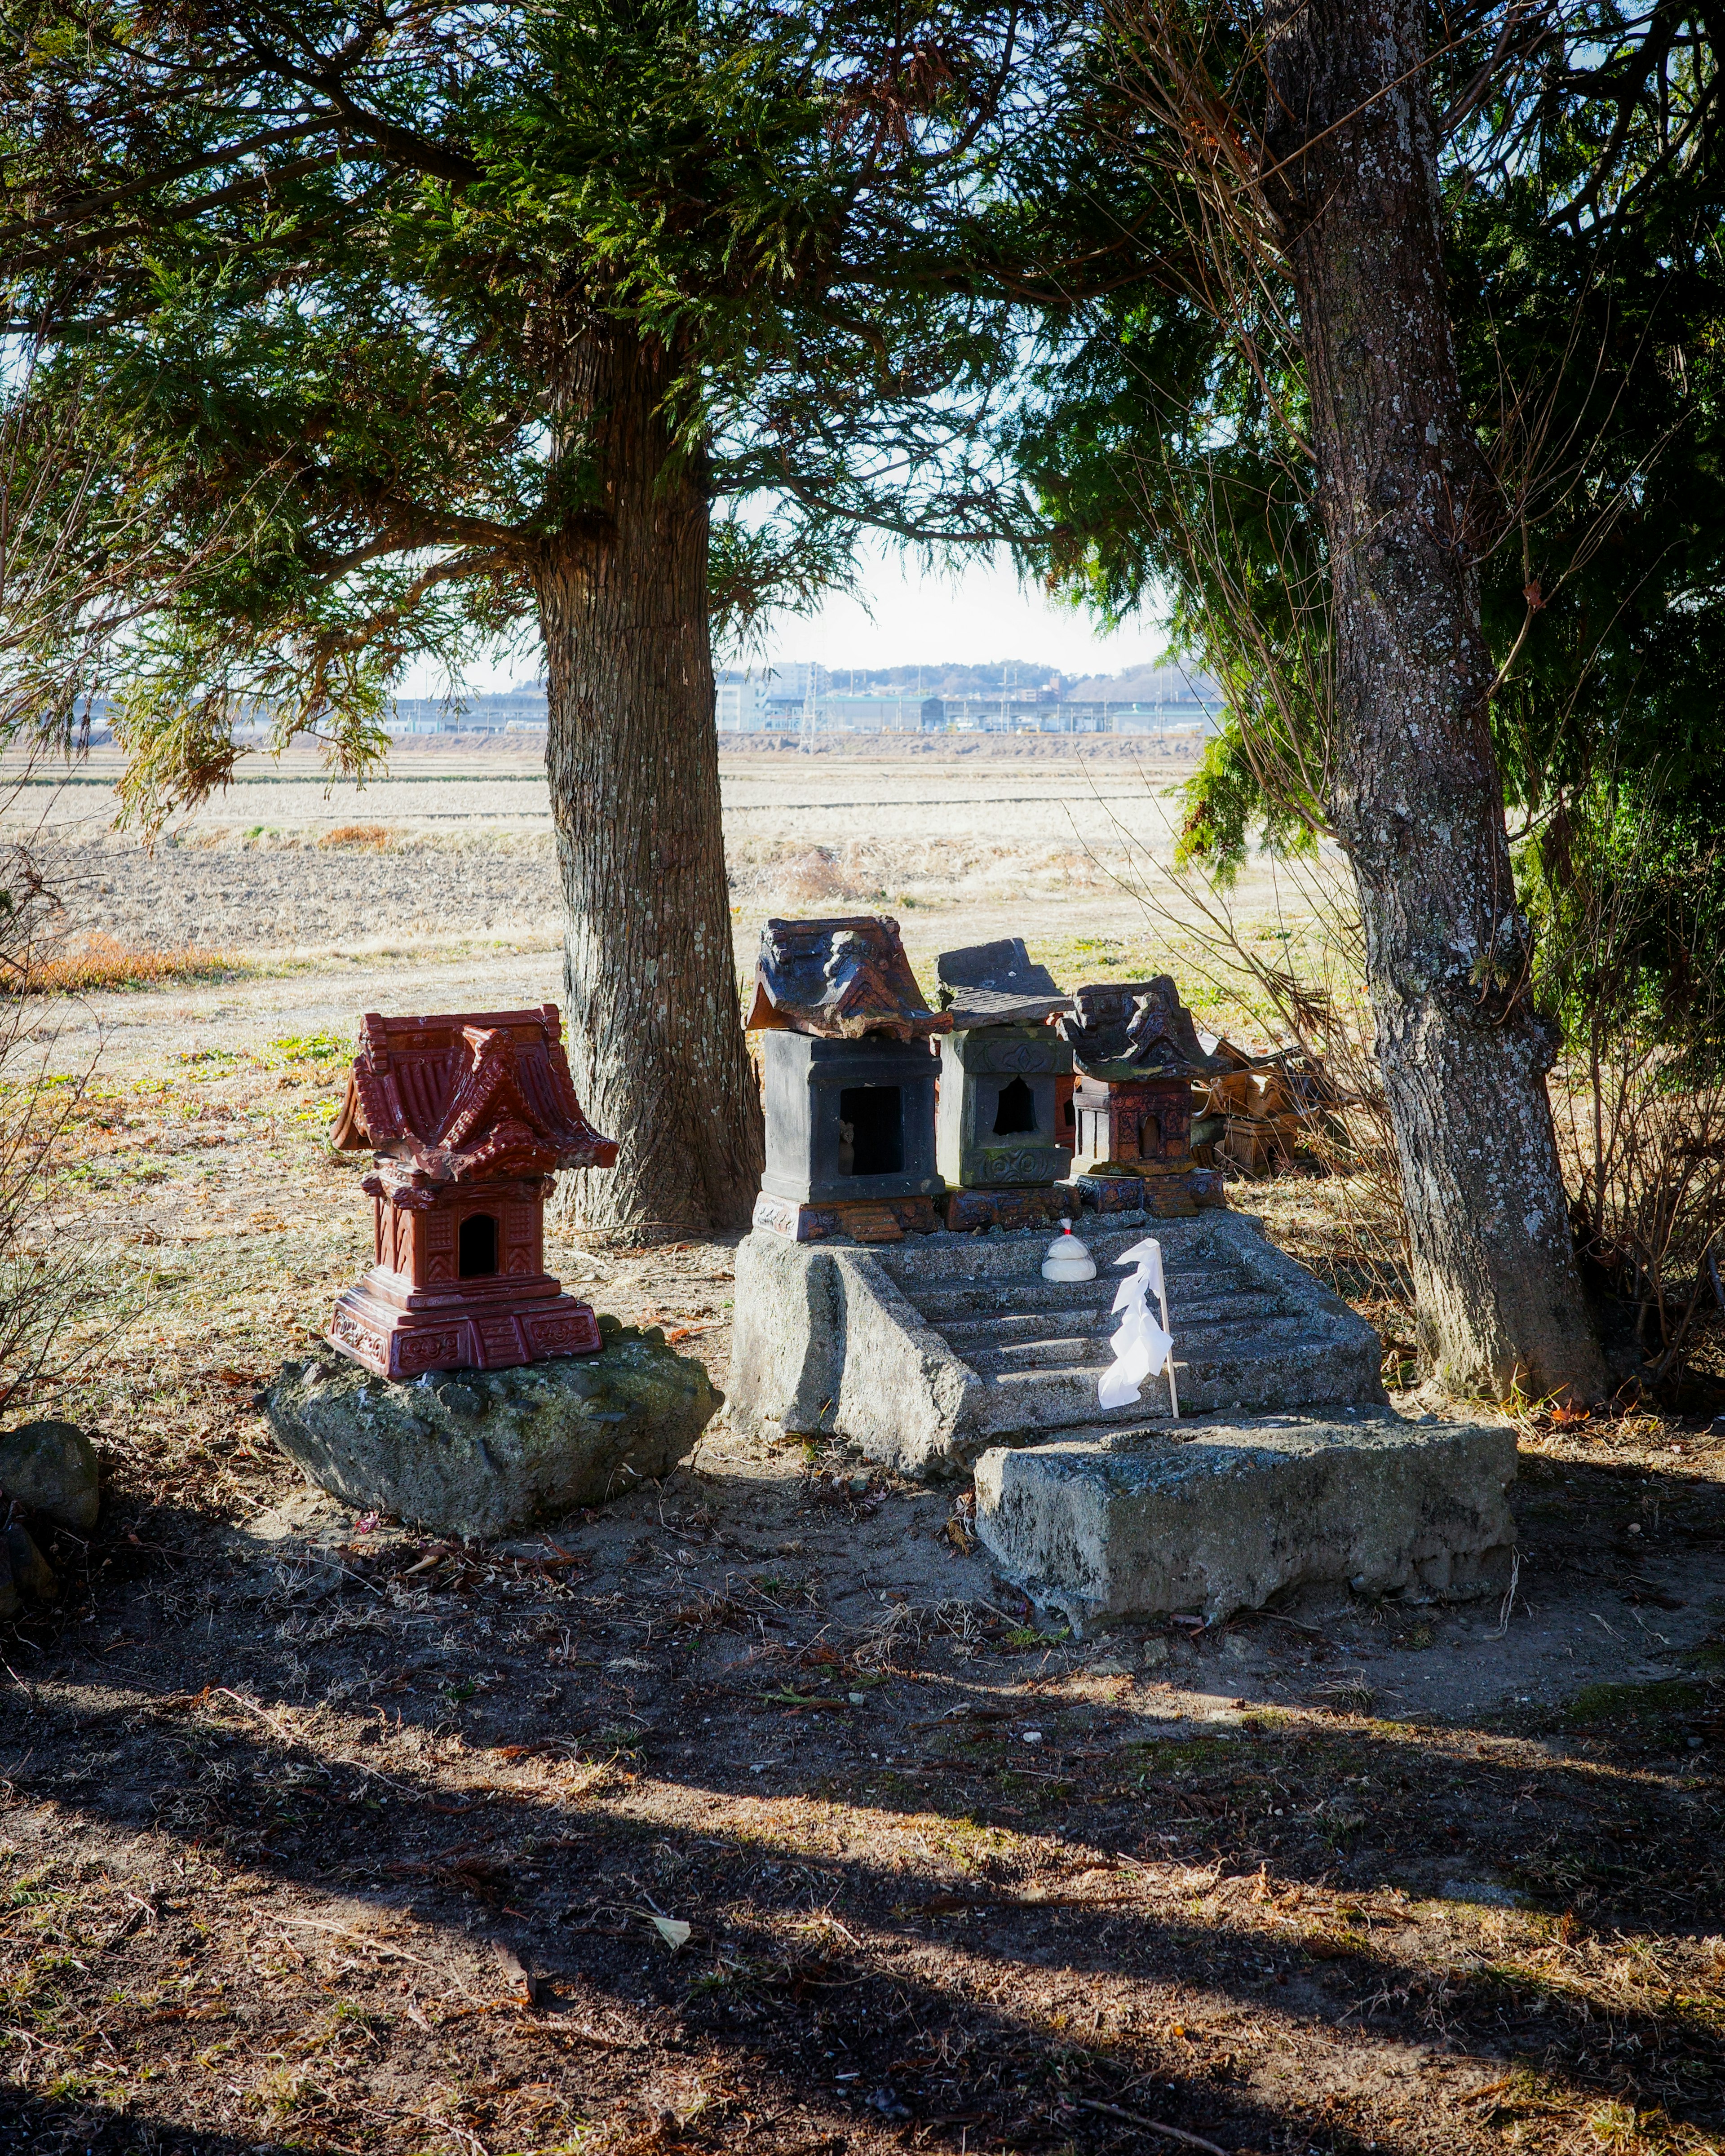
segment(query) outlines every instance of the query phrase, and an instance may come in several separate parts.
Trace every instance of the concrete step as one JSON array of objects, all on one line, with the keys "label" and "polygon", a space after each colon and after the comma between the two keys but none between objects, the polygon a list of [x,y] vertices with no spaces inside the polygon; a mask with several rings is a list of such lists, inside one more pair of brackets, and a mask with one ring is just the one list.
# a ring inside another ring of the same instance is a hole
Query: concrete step
[{"label": "concrete step", "polygon": [[984,1376],[999,1373],[1054,1371],[1080,1368],[1098,1371],[1110,1365],[1112,1358],[1106,1335],[1099,1332],[1087,1335],[1070,1335],[989,1346],[970,1347],[962,1351],[970,1368]]},{"label": "concrete step", "polygon": [[[1111,1306],[1111,1299],[1090,1307],[1051,1312],[1017,1312],[951,1321],[930,1321],[956,1353],[968,1357],[970,1347],[986,1348],[1015,1342],[1062,1338],[1098,1330],[1111,1334],[1119,1321]],[[1171,1308],[1171,1327],[1182,1340],[1194,1332],[1241,1328],[1260,1337],[1266,1330],[1285,1329],[1299,1324],[1297,1313],[1285,1312],[1276,1296],[1243,1291],[1234,1295],[1186,1301]]]},{"label": "concrete step", "polygon": [[[963,1359],[980,1375],[1046,1370],[1083,1369],[1099,1372],[1111,1363],[1111,1331],[967,1348]],[[1269,1359],[1265,1352],[1271,1343],[1263,1334],[1213,1333],[1198,1337],[1176,1337],[1175,1357],[1177,1375],[1188,1369],[1205,1383]],[[1310,1355],[1327,1345],[1322,1337],[1301,1327],[1296,1317],[1273,1337],[1276,1360],[1289,1355]]]},{"label": "concrete step", "polygon": [[[1082,1229],[1099,1270],[1088,1282],[1046,1282],[1039,1271],[1050,1237],[1045,1231],[914,1235],[891,1245],[797,1245],[757,1229],[738,1250],[731,1404],[739,1427],[840,1434],[906,1475],[961,1471],[983,1449],[1004,1443],[1034,1445],[1062,1430],[1099,1423],[1109,1432],[1167,1416],[1167,1385],[1153,1380],[1125,1416],[1099,1417],[1096,1382],[1110,1359],[1114,1299],[1127,1275],[1115,1261],[1146,1233],[1143,1224],[1086,1218]],[[1154,1223],[1167,1273],[1183,1411],[1262,1414],[1314,1404],[1383,1403],[1379,1343],[1369,1327],[1241,1217],[1213,1209],[1195,1218]]]},{"label": "concrete step", "polygon": [[[1324,1343],[1322,1337],[1311,1333],[1295,1316],[1246,1334],[1230,1330],[1175,1337],[1176,1371],[1188,1368],[1219,1375],[1249,1362],[1305,1353]],[[985,1344],[968,1343],[959,1352],[970,1368],[983,1377],[1005,1371],[1085,1367],[1100,1371],[1112,1361],[1112,1327],[1088,1332],[1065,1332],[1045,1338]]]},{"label": "concrete step", "polygon": [[[1111,1306],[1116,1291],[1128,1274],[1117,1270],[1083,1282],[1048,1282],[1036,1276],[987,1277],[928,1287],[919,1282],[906,1284],[903,1292],[927,1322],[937,1325],[1004,1313],[1053,1312]],[[1171,1310],[1234,1296],[1261,1294],[1239,1268],[1216,1265],[1168,1270],[1166,1278]]]},{"label": "concrete step", "polygon": [[[1272,1341],[1196,1344],[1176,1342],[1176,1373],[1183,1414],[1277,1409],[1290,1403],[1291,1394],[1304,1403],[1361,1399],[1378,1378],[1374,1335],[1370,1348],[1307,1330]],[[999,1434],[1057,1430],[1085,1422],[1107,1423],[1160,1416],[1168,1412],[1165,1376],[1145,1381],[1139,1403],[1111,1412],[1101,1410],[1096,1401],[1096,1379],[1112,1358],[1105,1339],[1043,1342],[1018,1353],[979,1350],[965,1358],[983,1380],[978,1421]]]}]

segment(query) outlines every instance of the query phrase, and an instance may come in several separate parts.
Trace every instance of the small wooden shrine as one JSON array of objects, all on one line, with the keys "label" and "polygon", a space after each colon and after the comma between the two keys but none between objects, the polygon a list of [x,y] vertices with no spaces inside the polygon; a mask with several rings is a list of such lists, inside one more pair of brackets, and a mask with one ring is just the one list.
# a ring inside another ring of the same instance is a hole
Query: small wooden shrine
[{"label": "small wooden shrine", "polygon": [[929,1009],[904,953],[896,921],[884,916],[847,916],[798,921],[769,920],[762,931],[748,1028],[761,1032],[767,1160],[753,1224],[801,1241],[841,1233],[865,1240],[898,1240],[908,1228],[927,1232],[941,1224],[932,1201],[944,1188],[935,1161],[936,1066],[930,1039],[951,1029],[951,1018]]},{"label": "small wooden shrine", "polygon": [[937,1164],[949,1188],[946,1209],[948,1227],[1023,1226],[1070,1211],[1074,1197],[1053,1187],[1069,1173],[1073,1141],[1072,1053],[1046,1022],[1072,1006],[1045,968],[1030,962],[1023,939],[1015,937],[941,954],[937,963],[941,999],[954,1029],[940,1040],[940,1088],[937,1122]]},{"label": "small wooden shrine", "polygon": [[575,1093],[555,1005],[531,1010],[391,1018],[367,1013],[332,1142],[343,1150],[372,1149],[376,1166],[361,1186],[373,1201],[375,1265],[367,1277],[339,1297],[326,1337],[344,1353],[388,1378],[403,1378],[439,1369],[500,1368],[598,1350],[602,1341],[592,1308],[567,1295],[543,1267],[543,1209],[555,1170],[613,1166],[618,1146],[588,1125]]}]

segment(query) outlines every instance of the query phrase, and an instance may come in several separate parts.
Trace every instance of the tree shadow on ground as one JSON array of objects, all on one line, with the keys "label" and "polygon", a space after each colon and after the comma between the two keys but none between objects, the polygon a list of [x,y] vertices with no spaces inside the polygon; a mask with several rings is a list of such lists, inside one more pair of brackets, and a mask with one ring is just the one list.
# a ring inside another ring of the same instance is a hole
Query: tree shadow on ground
[{"label": "tree shadow on ground", "polygon": [[[1163,1729],[1035,1692],[1035,1676],[984,1640],[962,1661],[908,1632],[886,1670],[817,1640],[820,1614],[750,1584],[691,1589],[631,1656],[608,1651],[627,1596],[616,1583],[454,1558],[437,1597],[409,1584],[416,1551],[363,1565],[350,1552],[223,1558],[205,1522],[156,1512],[96,1552],[104,1604],[146,1630],[82,1647],[80,1625],[45,1635],[2,1726],[20,1952],[13,1973],[14,2048],[31,2066],[0,2115],[16,2146],[268,2150],[285,2104],[296,2148],[349,2148],[367,2102],[386,2119],[366,2145],[556,2148],[600,2121],[660,2148],[1018,2145],[1105,2149],[1144,2139],[1123,2110],[1238,2151],[1398,2147],[1397,2116],[1440,2108],[1460,2149],[1500,2124],[1627,2100],[1698,2128],[1714,2119],[1724,2056],[1701,1987],[1671,1973],[1718,1906],[1717,1785],[1676,1772],[1692,1734],[1719,1726],[1713,1676],[1591,1704],[1553,1758],[1522,1741],[1538,1727],[1420,1727],[1348,1715]],[[1534,1903],[1532,1914],[1425,1900],[1445,1884]],[[499,1943],[550,1988],[533,2008],[495,1953]],[[239,2075],[256,2124],[223,2138]],[[511,2108],[538,2087],[562,2111],[542,2123]],[[674,1953],[658,1919],[691,1929]]]}]

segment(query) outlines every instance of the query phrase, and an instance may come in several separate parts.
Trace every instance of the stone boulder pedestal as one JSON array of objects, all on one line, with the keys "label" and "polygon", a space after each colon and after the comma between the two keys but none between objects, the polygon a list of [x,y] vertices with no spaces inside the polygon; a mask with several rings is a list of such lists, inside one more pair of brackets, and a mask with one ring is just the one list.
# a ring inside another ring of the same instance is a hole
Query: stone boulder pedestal
[{"label": "stone boulder pedestal", "polygon": [[330,1351],[286,1366],[260,1401],[275,1440],[314,1484],[359,1508],[382,1511],[418,1527],[473,1539],[492,1537],[623,1495],[686,1460],[722,1401],[702,1363],[666,1348],[656,1327],[644,1333],[601,1317],[601,1352],[500,1369],[434,1372],[407,1382],[383,1379]]}]

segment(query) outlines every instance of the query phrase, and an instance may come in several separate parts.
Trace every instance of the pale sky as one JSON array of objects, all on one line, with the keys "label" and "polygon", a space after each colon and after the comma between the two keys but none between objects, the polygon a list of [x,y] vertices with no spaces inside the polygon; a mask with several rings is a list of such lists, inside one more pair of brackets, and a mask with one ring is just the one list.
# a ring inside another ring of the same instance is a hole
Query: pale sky
[{"label": "pale sky", "polygon": [[1073,677],[1157,663],[1167,645],[1165,624],[1148,616],[1128,624],[1110,638],[1099,635],[1087,613],[1048,600],[1037,587],[1021,587],[1004,551],[993,561],[979,555],[956,578],[923,572],[913,557],[876,547],[865,557],[864,582],[867,606],[849,598],[832,598],[813,618],[782,617],[764,640],[769,654],[788,663],[813,660],[829,669],[881,667],[899,664],[983,663],[1005,659],[1023,660]]},{"label": "pale sky", "polygon": [[[924,572],[913,558],[877,546],[865,552],[862,583],[865,601],[834,598],[811,617],[783,616],[769,626],[762,644],[739,655],[721,654],[721,665],[813,661],[834,671],[901,665],[976,664],[1012,659],[1076,678],[1090,674],[1114,674],[1161,659],[1167,634],[1160,620],[1147,615],[1107,638],[1098,634],[1086,614],[1020,585],[1004,551],[994,561],[979,552],[957,577]],[[472,665],[469,687],[477,694],[508,687],[534,675],[536,657]],[[439,695],[443,683],[423,661],[410,668],[398,693],[413,697]]]}]

